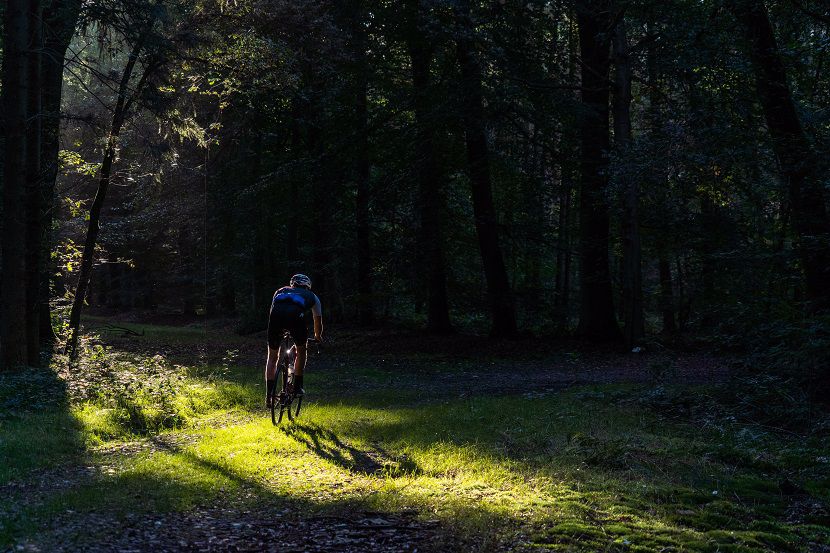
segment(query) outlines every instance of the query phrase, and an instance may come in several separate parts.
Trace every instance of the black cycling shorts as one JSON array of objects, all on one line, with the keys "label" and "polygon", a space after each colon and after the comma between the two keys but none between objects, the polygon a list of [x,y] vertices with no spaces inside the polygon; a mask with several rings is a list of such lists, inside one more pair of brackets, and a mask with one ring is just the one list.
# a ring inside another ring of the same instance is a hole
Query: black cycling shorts
[{"label": "black cycling shorts", "polygon": [[268,344],[271,349],[278,349],[282,340],[284,332],[288,331],[296,344],[305,346],[308,336],[308,330],[304,313],[297,305],[290,303],[277,303],[273,305],[269,315],[268,332]]}]

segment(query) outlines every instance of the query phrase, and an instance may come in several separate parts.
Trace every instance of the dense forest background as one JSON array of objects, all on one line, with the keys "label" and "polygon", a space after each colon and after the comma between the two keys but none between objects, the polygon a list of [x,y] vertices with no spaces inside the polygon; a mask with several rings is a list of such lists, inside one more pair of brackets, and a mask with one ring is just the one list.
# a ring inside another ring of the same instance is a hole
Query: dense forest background
[{"label": "dense forest background", "polygon": [[810,381],[829,381],[830,229],[827,207],[830,71],[830,10],[821,0],[522,1],[414,0],[391,2],[304,0],[9,0],[4,3],[3,64],[3,131],[2,354],[4,367],[41,363],[40,344],[57,336],[73,350],[83,306],[207,317],[238,317],[240,333],[264,329],[271,294],[296,271],[311,275],[329,320],[365,325],[392,322],[437,332],[492,332],[499,337],[574,334],[594,342],[616,341],[632,348],[691,338],[746,352],[756,370],[791,370]]}]

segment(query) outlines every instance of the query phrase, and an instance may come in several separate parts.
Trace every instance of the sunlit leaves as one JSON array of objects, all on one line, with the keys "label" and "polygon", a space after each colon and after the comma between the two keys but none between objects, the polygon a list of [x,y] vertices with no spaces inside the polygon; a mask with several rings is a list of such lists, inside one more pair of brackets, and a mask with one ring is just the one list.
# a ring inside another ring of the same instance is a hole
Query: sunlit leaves
[{"label": "sunlit leaves", "polygon": [[68,150],[61,150],[59,153],[59,161],[61,169],[65,174],[73,174],[87,176],[91,177],[95,175],[99,169],[101,164],[96,162],[91,162],[84,160],[79,152]]}]

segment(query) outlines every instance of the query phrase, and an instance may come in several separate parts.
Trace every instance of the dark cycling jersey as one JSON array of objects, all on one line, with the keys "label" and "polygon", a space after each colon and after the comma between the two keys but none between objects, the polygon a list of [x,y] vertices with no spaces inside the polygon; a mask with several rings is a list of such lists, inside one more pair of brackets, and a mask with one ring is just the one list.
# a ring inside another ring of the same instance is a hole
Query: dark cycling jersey
[{"label": "dark cycling jersey", "polygon": [[300,312],[304,312],[311,310],[314,316],[322,316],[321,304],[319,298],[312,292],[306,288],[298,287],[283,287],[276,291],[272,301],[272,309],[278,306],[289,305],[294,305],[300,308]]},{"label": "dark cycling jersey", "polygon": [[278,290],[274,295],[269,315],[268,332],[268,343],[270,348],[278,350],[283,331],[288,331],[297,344],[305,344],[308,336],[305,314],[310,309],[315,316],[322,316],[321,304],[319,298],[309,290],[299,287],[285,287]]}]

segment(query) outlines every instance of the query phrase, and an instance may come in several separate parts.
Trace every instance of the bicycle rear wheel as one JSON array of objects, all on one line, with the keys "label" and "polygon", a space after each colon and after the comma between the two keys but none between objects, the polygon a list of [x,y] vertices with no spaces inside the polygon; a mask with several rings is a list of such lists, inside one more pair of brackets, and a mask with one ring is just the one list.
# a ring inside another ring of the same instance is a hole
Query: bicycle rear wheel
[{"label": "bicycle rear wheel", "polygon": [[[279,405],[282,402],[278,401],[282,396],[282,392],[280,392],[280,395],[271,399],[271,424],[276,425],[280,422],[277,418],[277,409],[280,409],[280,414],[279,418],[282,419],[282,410]],[[275,376],[276,380],[279,381],[282,374],[285,374],[285,372],[281,366],[277,365],[277,373]]]},{"label": "bicycle rear wheel", "polygon": [[280,348],[280,359],[277,377],[281,385],[281,389],[272,407],[272,423],[277,426],[282,420],[284,413],[287,413],[289,420],[293,420],[292,411],[293,396],[288,391],[288,384],[289,374],[292,370],[295,359],[293,352],[294,342],[289,333],[285,332]]},{"label": "bicycle rear wheel", "polygon": [[288,416],[288,421],[293,421],[292,408],[292,404],[293,400],[294,399],[289,396],[288,402],[285,406],[285,410]]},{"label": "bicycle rear wheel", "polygon": [[288,378],[289,366],[286,364],[281,367],[281,390],[278,397],[279,401],[274,403],[279,403],[279,414],[277,418],[277,425],[281,422],[284,413],[287,409],[289,412],[289,420],[290,418],[290,396],[287,389],[288,385]]}]

